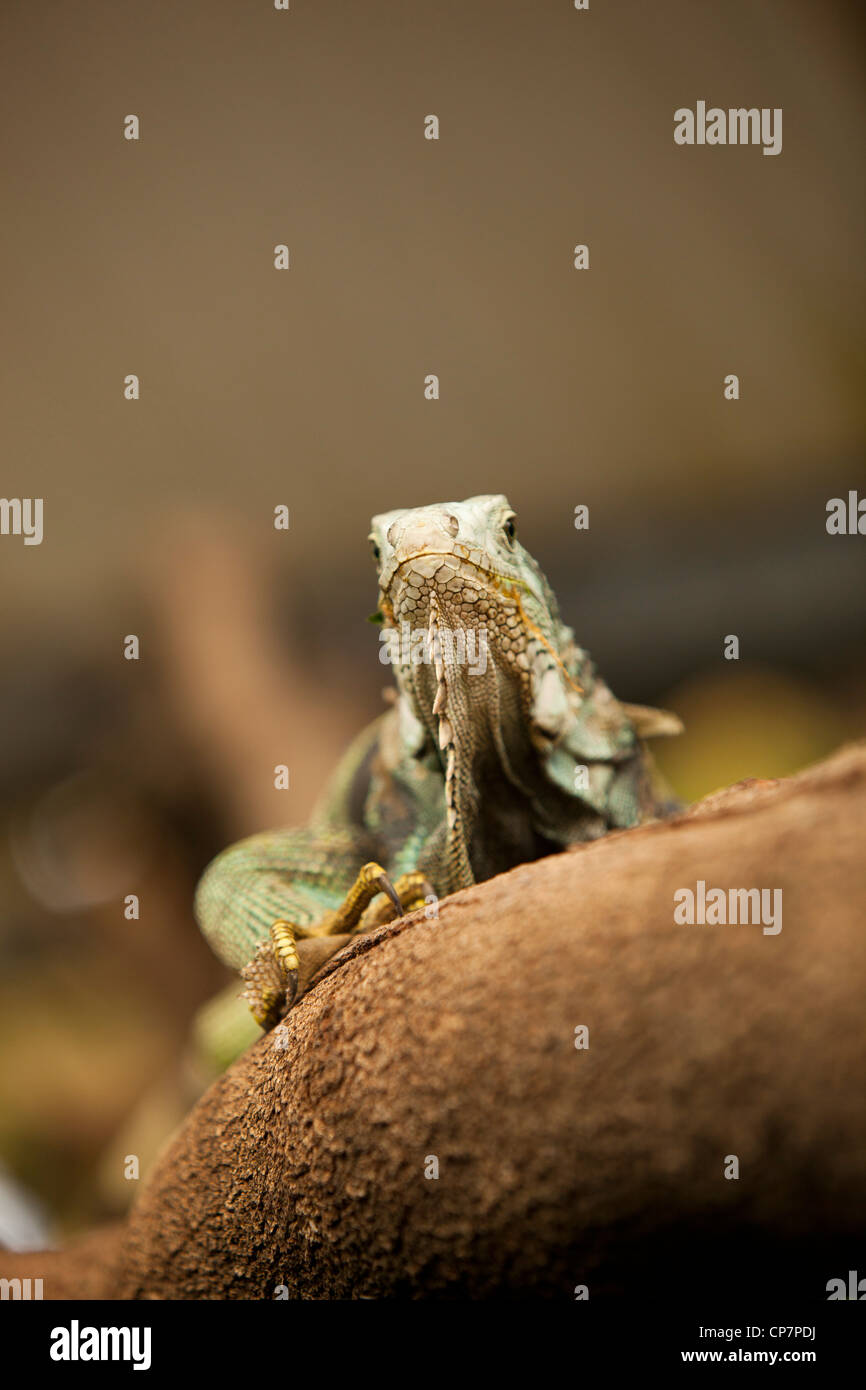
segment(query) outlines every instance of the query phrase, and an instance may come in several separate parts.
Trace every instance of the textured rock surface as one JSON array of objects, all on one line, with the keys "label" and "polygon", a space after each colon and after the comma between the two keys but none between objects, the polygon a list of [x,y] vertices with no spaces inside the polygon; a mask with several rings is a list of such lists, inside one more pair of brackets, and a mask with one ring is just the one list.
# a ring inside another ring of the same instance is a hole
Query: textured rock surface
[{"label": "textured rock surface", "polygon": [[[695,1290],[823,1298],[826,1280],[858,1266],[864,1233],[866,918],[866,749],[857,746],[785,783],[744,783],[672,822],[643,827],[519,869],[444,902],[438,923],[411,918],[357,939],[326,965],[283,1028],[254,1045],[200,1101],[164,1153],[125,1226],[108,1235],[103,1297],[261,1298],[283,1283],[293,1297],[542,1295],[569,1298],[585,1282],[593,1298],[616,1292],[643,1299],[686,1297]],[[711,887],[782,888],[784,928],[774,937],[755,926],[676,926],[673,893],[701,879]],[[63,1260],[83,1260],[87,1246],[60,1255],[45,1296],[64,1296]],[[0,1257],[0,1274],[12,1274],[45,1257]],[[725,1158],[738,1155],[740,1180],[724,1179]],[[590,1049],[575,1050],[574,1029],[589,1027]],[[438,1158],[439,1179],[424,1177],[429,1155]]]}]

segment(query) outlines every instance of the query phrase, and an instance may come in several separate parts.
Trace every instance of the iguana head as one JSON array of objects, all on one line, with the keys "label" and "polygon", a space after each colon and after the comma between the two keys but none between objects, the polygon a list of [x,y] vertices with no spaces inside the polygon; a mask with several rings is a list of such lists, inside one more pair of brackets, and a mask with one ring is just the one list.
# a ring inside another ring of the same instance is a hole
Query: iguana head
[{"label": "iguana head", "polygon": [[516,514],[503,495],[485,495],[458,502],[385,513],[373,518],[370,540],[379,570],[380,607],[386,626],[430,634],[475,633],[476,651],[483,633],[485,644],[495,643],[497,658],[529,696],[532,644],[545,649],[557,660],[562,637],[556,600],[540,568],[517,539]]},{"label": "iguana head", "polygon": [[[495,872],[495,843],[514,842],[506,861],[536,857],[529,839],[543,836],[560,843],[583,837],[593,817],[601,834],[610,769],[581,790],[575,783],[574,768],[581,758],[616,761],[636,753],[635,729],[560,620],[556,600],[539,566],[518,540],[515,513],[504,495],[483,495],[466,500],[384,513],[373,518],[370,540],[379,573],[379,606],[398,685],[402,749],[408,754],[437,759],[445,775],[449,852],[456,883]],[[473,874],[473,864],[483,863],[484,872]]]}]

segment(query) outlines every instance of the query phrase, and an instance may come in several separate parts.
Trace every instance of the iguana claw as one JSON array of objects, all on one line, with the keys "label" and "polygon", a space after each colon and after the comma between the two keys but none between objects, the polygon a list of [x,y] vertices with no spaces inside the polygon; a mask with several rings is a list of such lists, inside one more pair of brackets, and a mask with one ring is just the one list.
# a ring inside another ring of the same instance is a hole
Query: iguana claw
[{"label": "iguana claw", "polygon": [[395,888],[388,876],[383,872],[375,877],[373,880],[382,892],[388,897],[400,916],[404,914],[405,909]]}]

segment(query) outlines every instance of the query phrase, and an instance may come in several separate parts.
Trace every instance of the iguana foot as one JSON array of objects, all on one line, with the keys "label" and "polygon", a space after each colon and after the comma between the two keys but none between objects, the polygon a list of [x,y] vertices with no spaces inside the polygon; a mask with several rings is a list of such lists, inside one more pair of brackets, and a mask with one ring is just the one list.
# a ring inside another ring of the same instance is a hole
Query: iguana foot
[{"label": "iguana foot", "polygon": [[[388,900],[383,920],[403,914],[404,908],[397,890],[382,867],[373,861],[363,866],[340,908],[326,914],[313,925],[303,926],[281,919],[272,924],[268,940],[260,944],[254,956],[240,972],[246,986],[243,996],[256,1020],[265,1031],[274,1026],[291,1007],[297,994],[300,964],[296,944],[298,939],[348,933],[358,928],[366,909],[381,892]],[[414,904],[422,884],[429,886],[420,874],[407,874],[398,879],[398,885],[404,885]]]},{"label": "iguana foot", "polygon": [[256,1021],[265,1031],[274,1026],[293,1003],[297,992],[299,962],[295,939],[298,928],[288,922],[281,920],[271,926],[269,939],[259,945],[255,955],[240,972],[246,986],[242,995]]}]

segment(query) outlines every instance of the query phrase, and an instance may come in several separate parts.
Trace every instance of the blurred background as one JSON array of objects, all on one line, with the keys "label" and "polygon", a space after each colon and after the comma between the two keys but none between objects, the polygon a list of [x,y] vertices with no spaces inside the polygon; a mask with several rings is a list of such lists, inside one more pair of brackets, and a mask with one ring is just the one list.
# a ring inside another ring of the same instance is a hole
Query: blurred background
[{"label": "blurred background", "polygon": [[[44,497],[44,543],[0,536],[0,1241],[63,1236],[123,1209],[139,1184],[123,1180],[123,1154],[152,1152],[176,1118],[163,1080],[178,1065],[195,1009],[229,978],[202,943],[190,912],[195,881],[208,859],[228,842],[269,825],[302,821],[347,739],[382,708],[373,573],[366,537],[372,512],[505,491],[574,631],[621,698],[677,709],[688,733],[658,755],[677,792],[691,800],[741,776],[785,776],[866,730],[864,537],[826,535],[826,501],[866,487],[863,460],[863,30],[857,6],[796,0],[590,4],[485,0],[294,3],[288,13],[236,0],[7,4],[2,8],[3,496]],[[783,108],[783,149],[676,147],[672,113],[695,103]],[[290,766],[291,791],[273,790],[274,764]],[[14,1183],[34,1199],[29,1237]],[[590,246],[590,270],[572,269],[575,244]],[[273,269],[275,244],[290,246],[291,270]],[[139,635],[141,660],[123,660],[123,638]],[[739,375],[741,400],[724,400],[723,377]],[[140,895],[141,920],[123,918],[126,894]],[[124,116],[140,117],[140,141],[123,139]],[[123,399],[127,374],[140,376],[140,401]],[[290,507],[290,530],[273,530],[276,505]],[[424,399],[426,374],[440,376],[441,399]],[[441,121],[438,143],[422,138],[429,113]],[[740,638],[740,661],[723,659],[728,634]],[[574,530],[576,505],[589,507],[589,530]]]}]

